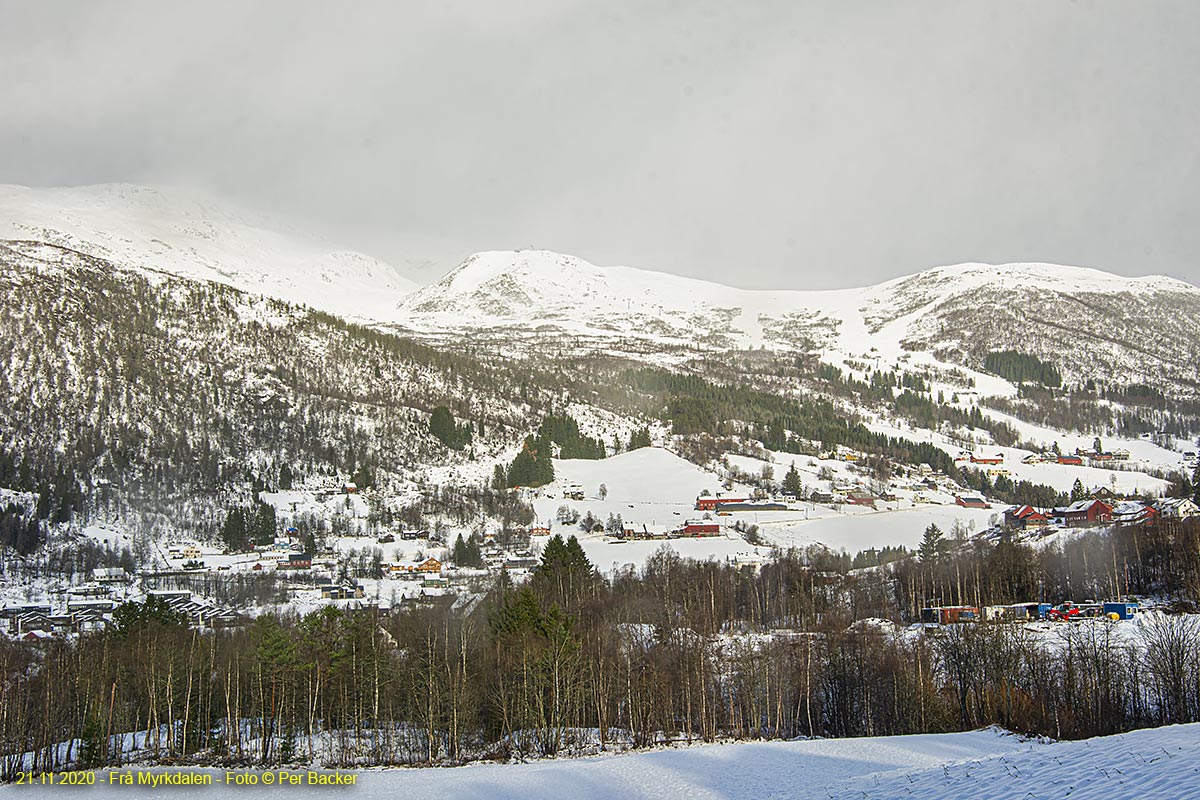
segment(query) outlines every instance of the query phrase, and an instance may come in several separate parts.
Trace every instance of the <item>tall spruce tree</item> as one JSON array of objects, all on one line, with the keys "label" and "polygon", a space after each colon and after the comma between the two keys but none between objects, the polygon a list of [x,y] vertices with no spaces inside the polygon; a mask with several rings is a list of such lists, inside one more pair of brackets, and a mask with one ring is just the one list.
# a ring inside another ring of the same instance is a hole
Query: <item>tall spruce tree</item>
[{"label": "tall spruce tree", "polygon": [[949,547],[941,530],[936,524],[931,523],[925,530],[918,551],[918,557],[923,564],[930,564],[935,563],[948,553]]},{"label": "tall spruce tree", "polygon": [[803,488],[802,482],[798,470],[793,462],[786,473],[781,486],[783,492],[797,497],[801,495]]}]

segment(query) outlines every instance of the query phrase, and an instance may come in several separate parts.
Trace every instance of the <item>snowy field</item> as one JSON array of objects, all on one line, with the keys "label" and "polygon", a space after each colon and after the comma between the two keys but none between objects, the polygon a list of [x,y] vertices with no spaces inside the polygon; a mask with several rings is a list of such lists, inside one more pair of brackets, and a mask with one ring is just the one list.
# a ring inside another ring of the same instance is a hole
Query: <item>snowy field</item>
[{"label": "snowy field", "polygon": [[[540,523],[555,533],[578,536],[590,560],[604,571],[630,564],[639,566],[664,543],[660,540],[620,542],[608,535],[583,534],[577,526],[556,522],[557,509],[565,505],[581,516],[590,513],[602,522],[618,514],[626,528],[660,533],[705,516],[694,508],[695,500],[704,490],[715,496],[722,489],[719,477],[661,448],[646,448],[605,459],[554,461],[557,479],[532,501]],[[798,501],[787,511],[734,513],[709,519],[723,525],[720,537],[669,539],[666,544],[684,557],[750,562],[765,559],[772,547],[799,547],[818,544],[853,554],[862,549],[902,545],[911,548],[918,544],[926,527],[934,523],[949,535],[956,523],[972,533],[987,529],[1004,510],[1004,503],[985,510],[955,506],[953,494],[923,490],[923,502],[913,502],[918,493],[895,486],[896,501],[877,503],[878,510],[844,504],[837,507]],[[1019,458],[1028,453],[1010,448],[992,448],[1006,453],[1006,464],[1015,479],[1026,478],[1068,490],[1077,477],[1090,485],[1108,485],[1114,475],[1120,489],[1149,488],[1159,490],[1164,482],[1141,473],[1052,465],[1022,465]],[[806,487],[828,490],[832,483],[849,484],[863,480],[844,462],[767,451],[768,461],[737,455],[726,456],[731,466],[753,475],[770,466],[778,482],[794,463]],[[757,526],[764,546],[751,546],[732,527],[737,523]],[[582,489],[584,500],[570,500],[563,495],[572,486]],[[727,495],[746,496],[749,488],[736,485]],[[958,452],[948,441],[937,441],[950,452]],[[901,430],[887,428],[884,432],[900,436]],[[817,478],[822,469],[832,480]]]},{"label": "snowy field", "polygon": [[[955,800],[1014,800],[1064,798],[1075,800],[1192,800],[1200,797],[1200,723],[1145,730],[1075,742],[1044,743],[990,730],[963,733],[853,739],[701,745],[630,754],[512,764],[479,764],[456,768],[366,770],[354,774],[356,785],[343,789],[358,798],[427,797],[449,800],[533,800],[643,798],[825,800],[832,798]],[[111,798],[191,796],[255,798],[299,793],[317,787],[231,786],[219,782],[226,773],[208,769],[215,783],[208,787],[124,787],[104,785],[108,772],[98,772],[96,786],[0,786],[0,798],[27,796],[58,797],[66,791],[98,800]]]},{"label": "snowy field", "polygon": [[808,520],[794,521],[765,521],[765,515],[760,514],[760,534],[765,541],[784,547],[821,543],[835,550],[844,550],[851,554],[863,549],[902,545],[911,549],[920,543],[924,530],[931,524],[935,524],[948,536],[957,521],[973,533],[988,527],[990,517],[1003,510],[1003,506],[987,509],[969,509],[952,505],[942,506],[928,505],[889,511],[858,513],[839,513],[825,507],[823,513]]}]

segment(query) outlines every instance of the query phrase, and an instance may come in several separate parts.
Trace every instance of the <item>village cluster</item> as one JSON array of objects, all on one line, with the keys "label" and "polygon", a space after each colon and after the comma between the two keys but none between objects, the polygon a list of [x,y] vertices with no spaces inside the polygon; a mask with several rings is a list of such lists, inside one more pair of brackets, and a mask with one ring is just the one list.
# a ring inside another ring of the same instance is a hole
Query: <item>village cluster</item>
[{"label": "village cluster", "polygon": [[[324,539],[317,547],[290,522],[304,502],[299,492],[281,501],[285,516],[275,540],[235,552],[195,541],[170,541],[157,545],[157,558],[130,574],[121,568],[96,568],[85,583],[59,589],[37,602],[11,603],[0,610],[8,635],[34,639],[107,627],[120,602],[158,595],[200,628],[242,625],[251,609],[226,607],[193,592],[223,578],[266,576],[291,598],[309,606],[340,601],[370,605],[400,602],[451,603],[482,589],[489,576],[505,570],[519,580],[538,564],[538,545],[554,533],[579,535],[592,548],[640,541],[723,538],[749,547],[756,526],[799,525],[810,519],[850,516],[941,505],[961,507],[986,526],[977,535],[1037,542],[1062,531],[1117,525],[1152,525],[1163,519],[1184,519],[1200,514],[1192,499],[1128,497],[1105,485],[1066,505],[1051,508],[1020,504],[997,508],[994,501],[926,465],[891,465],[888,481],[873,475],[864,454],[842,447],[807,464],[803,491],[785,491],[786,482],[775,483],[771,489],[726,480],[715,492],[705,489],[692,501],[659,503],[649,498],[641,503],[658,516],[658,523],[634,522],[610,514],[608,524],[590,513],[581,521],[578,509],[600,509],[606,491],[590,491],[571,480],[527,492],[529,501],[546,509],[565,500],[576,503],[567,518],[535,523],[502,541],[491,531],[476,535],[477,567],[457,563],[450,545],[458,534],[450,530],[370,529],[365,523],[369,504],[379,501],[373,492],[348,483],[310,493],[315,504],[334,501],[341,510],[360,504],[346,537]],[[1130,612],[1088,603],[1071,612],[1041,602],[997,609],[927,609],[928,622],[1012,619],[1051,619]],[[1023,457],[1024,464],[1049,462],[1075,468],[1127,460],[1128,451],[1078,450],[1070,455],[1049,451]],[[1008,474],[1003,453],[962,452],[955,460],[977,466],[995,479]],[[763,551],[728,556],[752,567],[763,563]],[[989,521],[980,511],[994,509]]]}]

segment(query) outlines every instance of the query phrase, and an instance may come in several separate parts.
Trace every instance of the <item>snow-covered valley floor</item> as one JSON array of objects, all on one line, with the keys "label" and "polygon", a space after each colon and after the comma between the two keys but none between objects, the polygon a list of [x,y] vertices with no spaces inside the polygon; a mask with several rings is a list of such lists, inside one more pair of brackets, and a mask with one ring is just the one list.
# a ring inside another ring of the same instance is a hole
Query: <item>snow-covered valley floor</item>
[{"label": "snow-covered valley floor", "polygon": [[[987,800],[1070,798],[1074,800],[1143,800],[1200,798],[1200,723],[1145,730],[1075,742],[1043,743],[989,729],[965,733],[851,739],[702,745],[620,755],[514,764],[479,764],[456,768],[366,770],[355,774],[355,786],[344,789],[361,798],[422,797],[473,800],[591,798],[703,798],[822,800],[829,798],[956,800],[963,797]],[[281,785],[235,786],[223,784],[224,772],[209,771],[215,782],[209,787],[106,786],[106,772],[97,773],[96,785],[71,787],[66,791],[94,798],[177,796],[184,793],[251,798],[279,794]],[[0,786],[0,797],[61,794],[62,786]],[[289,787],[293,793],[307,787]]]}]

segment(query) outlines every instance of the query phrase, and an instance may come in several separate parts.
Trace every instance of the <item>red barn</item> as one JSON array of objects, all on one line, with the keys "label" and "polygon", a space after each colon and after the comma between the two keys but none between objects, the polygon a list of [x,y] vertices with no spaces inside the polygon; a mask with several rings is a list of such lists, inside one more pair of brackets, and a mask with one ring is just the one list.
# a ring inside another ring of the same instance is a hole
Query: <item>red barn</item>
[{"label": "red barn", "polygon": [[956,504],[965,508],[972,508],[987,509],[991,507],[982,496],[972,495],[956,495],[955,500]]},{"label": "red barn", "polygon": [[687,522],[682,531],[684,535],[695,536],[712,536],[719,535],[720,531],[720,525],[716,523]]},{"label": "red barn", "polygon": [[980,456],[976,457],[973,453],[970,458],[971,463],[978,464],[995,465],[1002,464],[1004,460],[1003,454],[998,454],[992,457]]},{"label": "red barn", "polygon": [[738,503],[749,502],[749,498],[741,497],[719,497],[698,497],[695,506],[695,510],[706,511],[715,511],[720,504],[729,503]]},{"label": "red barn", "polygon": [[1083,460],[1081,456],[1059,455],[1057,463],[1066,465],[1083,466]]},{"label": "red barn", "polygon": [[961,506],[965,509],[990,509],[991,505],[978,494],[954,494],[954,503]]},{"label": "red barn", "polygon": [[877,498],[866,492],[853,490],[846,493],[846,499],[849,504],[865,506],[875,508]]}]

